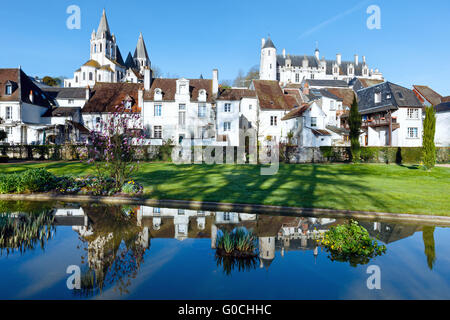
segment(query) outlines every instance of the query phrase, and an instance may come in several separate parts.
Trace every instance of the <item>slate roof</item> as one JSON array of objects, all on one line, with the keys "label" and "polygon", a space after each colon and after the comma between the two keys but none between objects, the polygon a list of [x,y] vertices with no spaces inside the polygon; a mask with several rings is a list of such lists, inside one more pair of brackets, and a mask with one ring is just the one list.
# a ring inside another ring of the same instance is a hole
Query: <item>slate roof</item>
[{"label": "slate roof", "polygon": [[267,80],[253,80],[253,86],[254,86],[259,103],[260,109],[267,109],[288,110],[293,107],[288,103],[278,82],[279,81]]},{"label": "slate roof", "polygon": [[[417,85],[413,85],[413,88],[431,104],[435,106],[436,106],[442,102],[442,96],[427,86]],[[419,96],[419,100],[422,100],[421,96],[420,98]]]},{"label": "slate roof", "polygon": [[348,85],[346,81],[342,80],[319,80],[309,79],[304,81],[311,87],[333,87],[348,88]]},{"label": "slate roof", "polygon": [[72,99],[85,100],[86,98],[86,89],[84,88],[72,87],[45,87],[47,88],[42,88],[42,89],[48,97],[52,98],[53,99]]},{"label": "slate roof", "polygon": [[131,54],[131,52],[129,52],[126,59],[125,64],[125,65],[127,68],[131,68],[132,69],[136,67],[135,62]]},{"label": "slate roof", "polygon": [[270,38],[269,36],[268,38],[265,42],[264,47],[263,45],[263,49],[266,48],[276,48],[271,39]]},{"label": "slate roof", "polygon": [[[175,101],[176,87],[177,79],[158,78],[153,80],[153,82],[149,91],[145,91],[144,96],[144,101],[154,101],[154,93],[157,88],[162,89],[162,101]],[[190,93],[191,101],[197,101],[200,89],[205,89],[207,94],[207,102],[213,102],[214,98],[212,92],[212,79],[189,79],[189,89]]]},{"label": "slate roof", "polygon": [[[423,106],[413,91],[404,87],[388,82],[382,82],[384,83],[357,91],[358,99],[358,106],[360,113],[364,114],[389,110],[395,110],[401,107],[418,107],[422,108]],[[375,93],[381,93],[381,102],[375,104]]]},{"label": "slate roof", "polygon": [[[304,58],[308,61],[308,67],[312,68],[316,68],[316,69],[320,67],[320,63],[324,60],[317,60],[316,56],[306,55],[287,55],[285,56],[281,55],[277,55],[277,66],[285,66],[288,58],[291,60],[291,66],[298,67],[302,67]],[[341,65],[339,67],[339,75],[347,75],[348,66],[353,63],[354,69],[354,76],[362,76],[362,71],[365,64],[363,63],[358,63],[358,65],[355,65],[354,61],[341,61]],[[332,70],[333,66],[336,62],[335,60],[325,60],[326,64],[326,74],[331,75],[333,74]]]},{"label": "slate roof", "polygon": [[125,64],[119,48],[117,45],[117,54],[115,62],[117,62],[119,65],[124,66]]},{"label": "slate roof", "polygon": [[442,103],[434,107],[436,112],[437,113],[446,112],[450,112],[450,102],[446,102]]},{"label": "slate roof", "polygon": [[131,112],[141,112],[138,106],[138,90],[143,88],[143,84],[137,83],[96,83],[91,92],[91,97],[82,109],[82,113],[110,113],[116,111],[116,107],[121,105],[128,96],[132,99],[133,103]]},{"label": "slate roof", "polygon": [[[33,105],[36,105],[44,107],[51,107],[52,101],[22,70],[17,68],[15,69],[0,69],[0,101],[14,101],[31,104],[29,96],[31,91],[33,92]],[[12,87],[12,95],[6,95],[6,87],[9,83]]]},{"label": "slate roof", "polygon": [[256,98],[256,92],[255,90],[245,89],[235,89],[231,88],[233,89],[220,89],[219,92],[219,96],[216,100],[222,100],[233,101],[240,100],[243,98]]},{"label": "slate roof", "polygon": [[41,117],[68,117],[73,116],[80,112],[81,108],[82,107],[59,107],[51,109],[50,109]]}]

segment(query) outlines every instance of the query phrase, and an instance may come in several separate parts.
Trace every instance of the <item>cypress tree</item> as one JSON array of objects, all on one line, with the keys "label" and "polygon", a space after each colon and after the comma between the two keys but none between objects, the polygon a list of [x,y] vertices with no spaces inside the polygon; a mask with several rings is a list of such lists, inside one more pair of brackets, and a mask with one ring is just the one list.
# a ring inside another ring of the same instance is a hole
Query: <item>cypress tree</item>
[{"label": "cypress tree", "polygon": [[423,162],[426,169],[429,170],[435,166],[436,162],[436,152],[434,140],[435,136],[436,119],[434,107],[430,106],[425,109],[426,114],[425,119],[423,125],[423,149],[422,147]]},{"label": "cypress tree", "polygon": [[355,94],[351,107],[349,117],[349,125],[350,131],[349,136],[351,144],[351,154],[353,162],[359,162],[360,156],[360,146],[359,139],[362,121],[361,113],[359,113],[357,100]]}]

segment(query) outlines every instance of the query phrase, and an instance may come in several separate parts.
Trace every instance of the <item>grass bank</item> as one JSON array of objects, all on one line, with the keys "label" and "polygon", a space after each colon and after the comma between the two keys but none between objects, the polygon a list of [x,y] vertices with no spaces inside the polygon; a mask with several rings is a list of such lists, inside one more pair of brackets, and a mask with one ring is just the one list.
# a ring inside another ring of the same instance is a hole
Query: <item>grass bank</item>
[{"label": "grass bank", "polygon": [[[260,176],[260,167],[249,165],[177,165],[169,163],[155,163],[142,163],[135,179],[144,185],[146,195],[151,198],[160,199],[210,201],[316,208],[347,210],[438,215],[450,215],[450,168],[437,167],[430,173],[414,167],[376,164],[365,164],[353,165],[349,164],[293,165],[280,164],[279,172],[272,176]],[[85,175],[93,172],[87,164],[78,162],[47,162],[43,163],[8,164],[0,165],[0,173],[17,172],[32,168],[44,168],[58,175]]]}]

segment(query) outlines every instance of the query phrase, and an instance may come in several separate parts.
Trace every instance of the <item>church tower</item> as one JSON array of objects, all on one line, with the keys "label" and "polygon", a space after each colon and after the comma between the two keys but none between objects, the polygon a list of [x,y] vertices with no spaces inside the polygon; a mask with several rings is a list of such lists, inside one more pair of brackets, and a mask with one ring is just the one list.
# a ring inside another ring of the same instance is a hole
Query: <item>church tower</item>
[{"label": "church tower", "polygon": [[262,39],[261,55],[260,66],[260,80],[277,80],[277,54],[276,49],[270,37],[266,39],[268,40]]},{"label": "church tower", "polygon": [[117,50],[116,38],[115,38],[114,34],[111,34],[105,11],[104,9],[102,15],[97,31],[94,30],[91,35],[90,46],[90,59],[97,61],[101,65],[105,65],[109,63],[105,58],[112,60],[116,60],[118,55]]},{"label": "church tower", "polygon": [[143,37],[142,33],[140,33],[135,51],[133,57],[134,62],[136,67],[140,72],[142,75],[144,72],[145,67],[151,68],[151,64],[146,47]]}]

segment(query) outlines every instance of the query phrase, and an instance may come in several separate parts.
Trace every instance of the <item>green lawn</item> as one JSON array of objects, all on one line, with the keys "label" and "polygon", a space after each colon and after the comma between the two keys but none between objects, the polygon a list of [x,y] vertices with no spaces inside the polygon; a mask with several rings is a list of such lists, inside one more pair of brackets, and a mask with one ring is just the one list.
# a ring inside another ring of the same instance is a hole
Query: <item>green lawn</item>
[{"label": "green lawn", "polygon": [[[167,163],[142,163],[135,179],[144,185],[146,194],[151,198],[214,201],[319,208],[378,211],[382,212],[450,215],[450,168],[436,167],[431,173],[412,167],[392,165],[368,164],[353,165],[349,164],[319,165],[289,165],[281,164],[278,173],[272,176],[260,176],[260,167],[252,165],[178,165]],[[34,167],[43,167],[58,175],[84,175],[90,173],[90,168],[87,164],[76,162],[47,162],[28,164],[8,164],[0,165],[0,173],[19,171]]]}]

